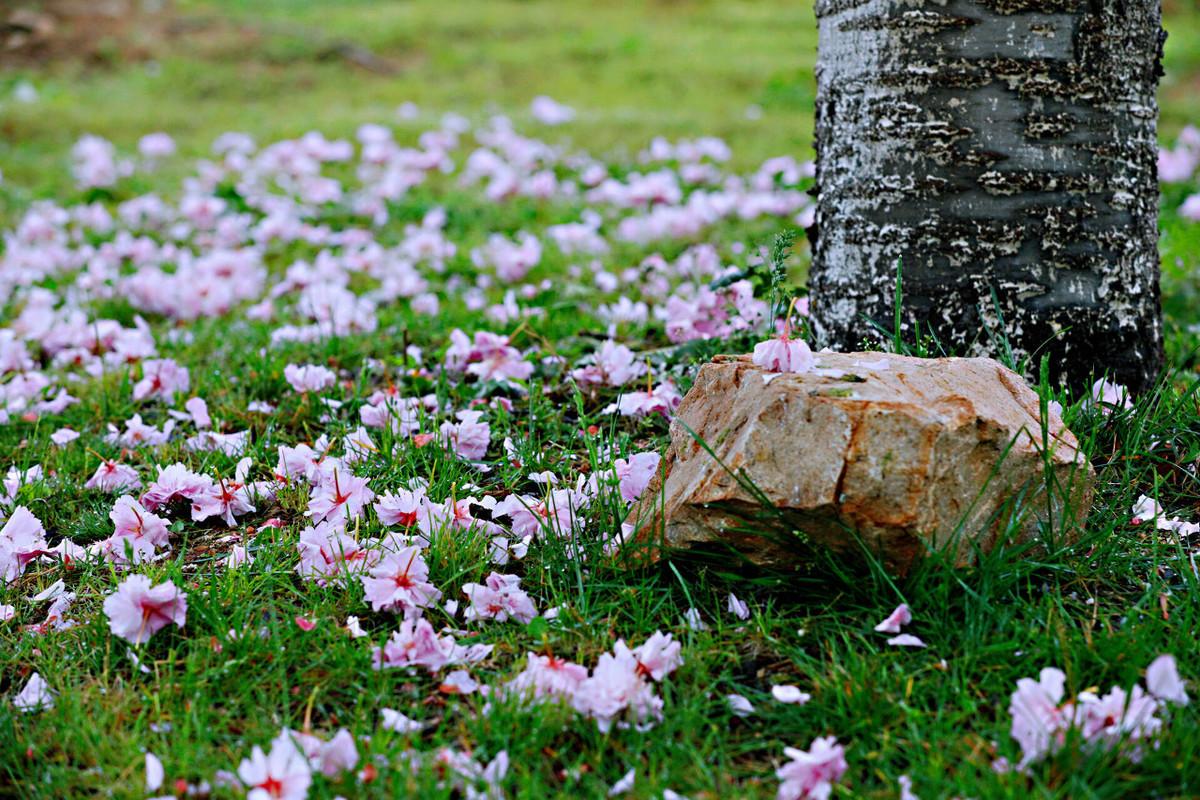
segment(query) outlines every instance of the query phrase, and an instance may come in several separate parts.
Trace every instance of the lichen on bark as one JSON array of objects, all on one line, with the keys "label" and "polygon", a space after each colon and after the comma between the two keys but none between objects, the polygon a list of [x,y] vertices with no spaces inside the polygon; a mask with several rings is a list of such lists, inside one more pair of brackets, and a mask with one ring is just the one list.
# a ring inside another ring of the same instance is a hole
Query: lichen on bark
[{"label": "lichen on bark", "polygon": [[1162,341],[1157,244],[1156,101],[1162,31],[1159,0],[818,0],[820,48],[817,70],[817,214],[813,230],[812,311],[815,331],[825,344],[848,350],[873,337],[869,319],[890,330],[897,265],[903,270],[903,319],[910,334],[919,328],[956,354],[995,354],[997,336],[1004,334],[1017,358],[1049,356],[1054,376],[1078,385],[1103,372],[1140,391],[1153,383],[1162,365]]}]

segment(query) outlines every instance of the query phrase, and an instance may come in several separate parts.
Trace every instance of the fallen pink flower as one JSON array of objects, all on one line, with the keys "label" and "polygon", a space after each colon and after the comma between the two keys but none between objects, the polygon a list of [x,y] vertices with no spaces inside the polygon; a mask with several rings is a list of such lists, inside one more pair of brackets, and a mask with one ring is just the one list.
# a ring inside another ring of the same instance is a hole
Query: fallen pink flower
[{"label": "fallen pink flower", "polygon": [[312,779],[310,766],[304,755],[291,740],[281,737],[273,741],[269,756],[257,745],[253,747],[250,757],[241,761],[237,770],[237,775],[248,790],[247,800],[305,800]]},{"label": "fallen pink flower", "polygon": [[830,796],[833,784],[838,782],[848,768],[843,747],[837,743],[834,736],[816,738],[807,751],[789,747],[784,750],[790,761],[776,770],[776,776],[782,781],[777,793],[777,800],[823,800]]},{"label": "fallen pink flower", "polygon": [[143,362],[143,379],[134,386],[132,398],[136,401],[153,398],[161,398],[169,402],[173,400],[176,394],[187,392],[190,383],[188,370],[178,364],[172,359],[150,359]]},{"label": "fallen pink flower", "polygon": [[142,484],[137,472],[133,467],[110,460],[103,462],[92,476],[85,484],[86,489],[97,489],[107,492],[113,492],[140,489]]},{"label": "fallen pink flower", "polygon": [[49,437],[53,443],[60,447],[64,446],[69,443],[79,438],[80,434],[72,429],[64,427],[56,431]]},{"label": "fallen pink flower", "polygon": [[752,357],[753,363],[770,371],[782,373],[802,373],[810,371],[815,364],[815,357],[809,347],[802,339],[790,339],[786,334],[760,343],[755,346]]},{"label": "fallen pink flower", "polygon": [[445,694],[453,694],[464,695],[473,693],[478,689],[480,684],[472,678],[466,670],[455,670],[448,674],[443,680],[439,686],[439,691]]},{"label": "fallen pink flower", "polygon": [[874,627],[874,631],[883,633],[896,634],[900,633],[901,626],[908,624],[912,621],[912,617],[909,607],[905,604],[899,604],[887,618]]},{"label": "fallen pink flower", "polygon": [[779,702],[789,704],[796,704],[801,705],[806,703],[811,699],[811,695],[802,691],[797,687],[793,685],[777,685],[772,687],[771,692],[773,697]]},{"label": "fallen pink flower", "polygon": [[[656,631],[646,642],[632,651],[638,673],[649,677],[658,682],[682,665],[681,644],[673,639],[672,635]],[[624,646],[624,642],[618,641],[616,648],[619,653]]]},{"label": "fallen pink flower", "polygon": [[511,618],[525,624],[529,623],[537,614],[536,607],[526,592],[520,589],[520,577],[513,575],[508,575],[492,572],[488,576],[484,584],[468,583],[464,585],[462,591],[467,595],[470,605],[466,610],[465,617],[468,621],[488,619],[503,622]]},{"label": "fallen pink flower", "polygon": [[923,648],[927,646],[920,638],[910,634],[901,634],[887,640],[887,644],[891,646],[909,647],[918,648]]},{"label": "fallen pink flower", "polygon": [[1151,695],[1161,700],[1184,706],[1188,705],[1189,699],[1186,692],[1185,684],[1180,678],[1174,657],[1168,654],[1157,657],[1148,667],[1146,673],[1146,686]]},{"label": "fallen pink flower", "polygon": [[582,666],[551,655],[537,655],[527,652],[527,664],[524,670],[505,685],[505,692],[513,694],[527,701],[549,698],[560,698],[571,699],[588,676],[588,670]]},{"label": "fallen pink flower", "polygon": [[375,669],[421,666],[434,673],[453,661],[459,656],[459,649],[451,636],[439,637],[426,619],[409,617],[403,620],[399,628],[384,645],[373,649],[373,665]]},{"label": "fallen pink flower", "polygon": [[144,759],[145,771],[145,789],[147,793],[155,791],[161,787],[164,779],[164,770],[161,760],[151,752],[147,752]]},{"label": "fallen pink flower", "polygon": [[134,644],[140,644],[149,640],[153,634],[172,622],[182,629],[186,621],[187,597],[169,580],[152,587],[149,579],[142,575],[130,575],[118,586],[117,590],[106,598],[104,607],[112,633]]},{"label": "fallen pink flower", "polygon": [[382,719],[381,728],[402,734],[415,733],[424,729],[426,724],[410,718],[398,711],[387,708],[381,708]]},{"label": "fallen pink flower", "polygon": [[749,618],[750,612],[747,604],[738,598],[731,591],[727,598],[727,609],[729,613],[741,620],[745,620]]},{"label": "fallen pink flower", "polygon": [[320,365],[301,365],[289,364],[285,366],[284,373],[285,379],[297,393],[319,392],[333,385],[336,381],[336,375],[330,370]]},{"label": "fallen pink flower", "polygon": [[367,479],[358,477],[348,472],[339,472],[335,467],[330,478],[321,482],[309,501],[307,514],[315,523],[323,521],[338,521],[342,522],[359,518],[364,507],[374,499],[374,493],[369,487]]},{"label": "fallen pink flower", "polygon": [[49,709],[53,707],[55,694],[48,686],[39,673],[33,672],[23,689],[13,698],[13,705],[17,710],[27,713]]},{"label": "fallen pink flower", "polygon": [[419,614],[420,610],[434,604],[443,594],[428,581],[429,570],[420,553],[420,548],[414,545],[388,555],[360,579],[365,591],[365,598],[375,611],[400,611],[407,615]]}]

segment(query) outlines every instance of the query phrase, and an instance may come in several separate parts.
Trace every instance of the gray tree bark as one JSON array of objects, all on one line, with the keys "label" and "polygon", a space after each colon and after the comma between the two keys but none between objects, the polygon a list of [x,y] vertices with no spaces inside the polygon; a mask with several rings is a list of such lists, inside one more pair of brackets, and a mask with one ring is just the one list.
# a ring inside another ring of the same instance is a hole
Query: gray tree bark
[{"label": "gray tree bark", "polygon": [[897,262],[902,263],[903,317],[910,340],[917,325],[956,354],[996,354],[993,333],[1006,335],[1017,357],[1049,355],[1055,378],[1078,385],[1105,372],[1136,391],[1152,385],[1163,364],[1157,244],[1156,97],[1162,41],[1160,0],[818,0],[817,203],[811,278],[813,320],[819,341],[839,349],[854,348],[873,335],[868,319],[892,330]]}]

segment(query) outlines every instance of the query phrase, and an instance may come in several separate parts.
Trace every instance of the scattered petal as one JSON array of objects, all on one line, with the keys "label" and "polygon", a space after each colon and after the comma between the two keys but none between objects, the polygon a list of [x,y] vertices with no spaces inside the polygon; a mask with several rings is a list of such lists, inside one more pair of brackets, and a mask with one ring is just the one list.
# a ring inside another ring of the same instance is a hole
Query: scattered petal
[{"label": "scattered petal", "polygon": [[805,704],[811,699],[811,695],[802,691],[794,685],[777,685],[772,687],[772,696],[779,702],[789,704]]},{"label": "scattered petal", "polygon": [[923,648],[927,646],[920,638],[910,634],[901,634],[887,640],[887,644],[893,646]]}]

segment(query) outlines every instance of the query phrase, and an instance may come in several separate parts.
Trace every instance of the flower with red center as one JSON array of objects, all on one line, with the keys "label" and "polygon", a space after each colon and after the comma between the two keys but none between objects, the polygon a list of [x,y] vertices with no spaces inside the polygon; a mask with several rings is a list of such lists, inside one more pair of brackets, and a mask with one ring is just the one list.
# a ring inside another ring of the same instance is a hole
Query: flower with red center
[{"label": "flower with red center", "polygon": [[404,611],[407,615],[429,606],[441,598],[441,592],[428,582],[428,567],[420,555],[420,548],[414,545],[388,555],[366,575],[361,578],[366,598],[374,610]]},{"label": "flower with red center", "polygon": [[145,575],[131,575],[120,584],[115,592],[107,597],[104,603],[104,610],[109,620],[110,628],[114,634],[134,644],[147,642],[155,632],[172,623],[182,628],[186,621],[187,602],[186,595],[169,580],[153,587]]}]

